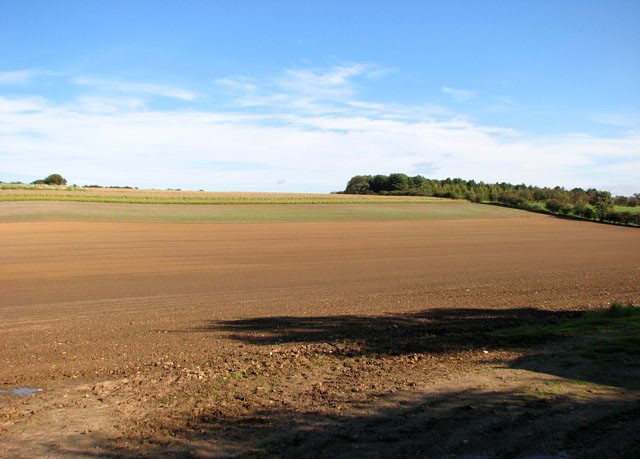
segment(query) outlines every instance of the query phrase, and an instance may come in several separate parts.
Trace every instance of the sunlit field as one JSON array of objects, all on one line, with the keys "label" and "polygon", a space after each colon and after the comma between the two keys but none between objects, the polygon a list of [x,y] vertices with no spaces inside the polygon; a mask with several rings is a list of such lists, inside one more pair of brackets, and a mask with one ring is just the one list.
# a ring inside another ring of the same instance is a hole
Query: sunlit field
[{"label": "sunlit field", "polygon": [[72,187],[36,186],[17,187],[4,184],[4,188],[0,187],[0,201],[60,201],[145,204],[352,204],[375,203],[424,203],[448,201],[440,198],[426,197],[387,196],[331,194],[287,193],[218,192],[167,190],[143,190],[127,188],[90,188]]}]

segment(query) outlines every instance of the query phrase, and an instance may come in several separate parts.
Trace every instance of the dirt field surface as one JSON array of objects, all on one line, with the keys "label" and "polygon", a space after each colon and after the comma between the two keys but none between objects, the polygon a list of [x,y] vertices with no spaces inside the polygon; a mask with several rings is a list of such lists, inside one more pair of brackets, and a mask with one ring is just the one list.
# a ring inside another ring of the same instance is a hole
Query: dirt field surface
[{"label": "dirt field surface", "polygon": [[[640,230],[536,216],[528,218],[411,222],[382,222],[198,224],[85,222],[0,223],[0,390],[0,457],[372,457],[503,458],[634,457],[640,450],[640,366],[638,355],[619,356],[615,366],[581,355],[579,340],[510,339],[496,332],[524,324],[556,322],[613,301],[640,301]],[[41,389],[23,397],[10,391],[22,388]]]}]

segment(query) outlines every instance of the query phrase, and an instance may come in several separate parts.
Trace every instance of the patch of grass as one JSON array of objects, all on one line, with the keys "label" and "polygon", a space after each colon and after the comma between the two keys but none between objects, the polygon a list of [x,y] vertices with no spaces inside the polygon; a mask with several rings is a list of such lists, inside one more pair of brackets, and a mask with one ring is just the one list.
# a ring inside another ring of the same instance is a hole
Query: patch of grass
[{"label": "patch of grass", "polygon": [[513,336],[538,338],[551,337],[583,337],[587,339],[581,349],[585,355],[592,356],[596,354],[615,353],[640,354],[640,307],[630,302],[626,304],[614,303],[610,307],[586,312],[582,317],[550,325],[536,325],[520,327],[515,329],[500,332],[500,336]]},{"label": "patch of grass", "polygon": [[563,384],[559,382],[548,382],[543,385],[537,388],[535,391],[542,395],[557,395],[564,392],[565,388]]},{"label": "patch of grass", "polygon": [[585,332],[594,332],[598,333],[609,332],[625,328],[640,328],[640,307],[632,303],[623,304],[621,303],[614,303],[608,308],[598,309],[586,312],[581,317],[574,319],[550,325],[533,325],[520,327],[502,332],[505,336],[523,336],[577,334]]},{"label": "patch of grass", "polygon": [[614,211],[617,212],[625,212],[636,213],[640,213],[640,207],[634,207],[618,206],[614,206]]},{"label": "patch of grass", "polygon": [[603,342],[595,343],[590,346],[590,350],[593,352],[603,354],[619,353],[636,354],[640,354],[640,337],[636,336],[622,336],[612,340],[607,340]]}]

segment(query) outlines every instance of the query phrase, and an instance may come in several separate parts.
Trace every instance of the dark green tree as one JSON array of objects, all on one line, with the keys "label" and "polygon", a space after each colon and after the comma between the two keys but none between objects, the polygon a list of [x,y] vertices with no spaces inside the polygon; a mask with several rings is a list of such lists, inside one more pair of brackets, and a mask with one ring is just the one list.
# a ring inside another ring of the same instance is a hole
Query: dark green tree
[{"label": "dark green tree", "polygon": [[613,209],[613,200],[610,192],[606,191],[597,191],[593,193],[593,194],[589,202],[595,209],[597,215],[600,220],[605,220],[610,211]]},{"label": "dark green tree", "polygon": [[46,184],[55,185],[65,185],[67,184],[67,180],[59,174],[52,174],[47,177],[44,180]]},{"label": "dark green tree", "polygon": [[568,190],[562,187],[539,187],[522,184],[515,185],[508,183],[486,183],[473,180],[466,181],[460,178],[448,178],[443,180],[429,179],[419,175],[412,177],[402,173],[393,173],[388,176],[384,175],[369,175],[355,176],[349,181],[345,194],[390,194],[397,195],[430,196],[445,198],[464,199],[474,202],[500,203],[527,210],[539,211],[546,208],[549,212],[632,225],[636,225],[640,214],[628,215],[619,215],[621,210],[615,210],[614,204],[623,207],[631,207],[640,205],[640,193],[628,197],[620,196],[612,197],[610,193],[591,188],[586,190],[579,188]]},{"label": "dark green tree", "polygon": [[65,185],[67,184],[67,180],[59,174],[52,174],[47,177],[43,179],[35,180],[37,181],[32,182],[32,184],[36,184],[57,185]]},{"label": "dark green tree", "polygon": [[545,207],[550,211],[556,213],[560,212],[563,206],[563,202],[557,199],[552,198],[545,201]]},{"label": "dark green tree", "polygon": [[379,193],[389,191],[389,177],[385,175],[374,175],[370,181],[370,185],[371,189],[374,193]]},{"label": "dark green tree", "polygon": [[350,194],[366,194],[372,192],[369,184],[370,176],[363,176],[359,175],[351,178],[346,187],[345,193]]},{"label": "dark green tree", "polygon": [[389,175],[389,187],[391,191],[404,191],[409,189],[410,182],[409,178],[406,174],[402,173],[393,173]]},{"label": "dark green tree", "polygon": [[410,176],[411,188],[415,188],[418,189],[422,188],[427,184],[427,180],[423,176],[419,175],[415,175],[417,176],[411,177]]}]

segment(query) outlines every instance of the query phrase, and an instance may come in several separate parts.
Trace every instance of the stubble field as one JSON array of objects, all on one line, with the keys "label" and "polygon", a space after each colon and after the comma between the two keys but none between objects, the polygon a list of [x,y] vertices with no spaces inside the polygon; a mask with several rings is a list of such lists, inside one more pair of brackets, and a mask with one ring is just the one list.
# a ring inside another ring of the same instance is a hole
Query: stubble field
[{"label": "stubble field", "polygon": [[0,225],[0,350],[0,390],[28,387],[42,390],[26,397],[0,392],[0,454],[9,457],[157,457],[326,457],[531,457],[537,453],[553,457],[625,457],[637,447],[640,415],[637,354],[618,356],[615,369],[580,353],[580,341],[521,339],[498,333],[520,325],[556,322],[615,301],[640,301],[640,232],[634,229],[565,220],[496,208],[493,216],[472,205],[466,218],[430,214],[427,207],[410,217],[357,217],[331,221],[300,216],[281,221],[214,224],[118,221],[32,221],[15,217],[17,203],[1,203],[5,218]]}]

